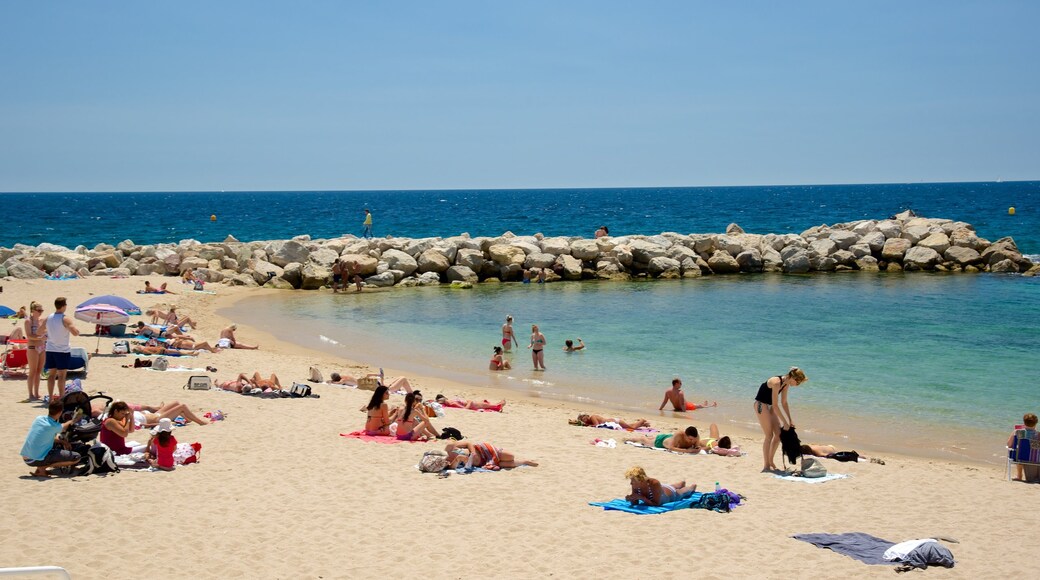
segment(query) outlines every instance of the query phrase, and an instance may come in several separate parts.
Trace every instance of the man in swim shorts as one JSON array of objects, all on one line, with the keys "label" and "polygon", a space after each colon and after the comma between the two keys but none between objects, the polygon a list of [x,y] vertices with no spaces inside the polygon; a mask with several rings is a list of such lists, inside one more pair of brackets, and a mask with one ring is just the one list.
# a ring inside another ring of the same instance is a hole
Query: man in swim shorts
[{"label": "man in swim shorts", "polygon": [[683,431],[672,433],[661,433],[654,436],[646,435],[635,437],[625,438],[624,441],[638,443],[645,446],[658,448],[681,453],[691,453],[695,454],[700,452],[698,430],[693,426],[689,426]]},{"label": "man in swim shorts", "polygon": [[667,390],[664,395],[664,399],[658,409],[662,411],[666,404],[671,403],[675,412],[683,412],[687,411],[684,393],[682,391],[682,380],[678,377],[672,378],[671,388]]},{"label": "man in swim shorts", "polygon": [[513,344],[519,346],[512,327],[513,317],[510,315],[506,317],[506,321],[502,328],[502,338],[501,342],[503,347],[506,352],[510,352]]}]

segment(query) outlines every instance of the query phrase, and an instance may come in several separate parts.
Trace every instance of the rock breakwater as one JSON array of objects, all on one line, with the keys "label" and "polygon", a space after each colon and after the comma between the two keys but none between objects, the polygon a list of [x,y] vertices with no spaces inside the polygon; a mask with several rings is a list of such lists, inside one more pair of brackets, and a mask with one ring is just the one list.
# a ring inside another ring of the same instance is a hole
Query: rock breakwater
[{"label": "rock breakwater", "polygon": [[145,275],[180,276],[190,269],[198,277],[212,283],[292,289],[316,289],[329,285],[332,267],[338,260],[357,270],[367,286],[382,287],[522,280],[525,271],[535,280],[541,273],[546,281],[593,279],[624,280],[639,277],[672,279],[714,275],[769,272],[798,273],[848,271],[946,271],[1022,273],[1035,276],[1040,269],[1023,255],[1009,236],[993,242],[979,237],[971,224],[947,219],[921,217],[905,212],[887,219],[858,221],[813,227],[799,234],[749,234],[733,223],[722,234],[683,234],[671,232],[587,239],[571,237],[518,236],[508,232],[498,237],[396,238],[361,239],[351,236],[332,239],[312,239],[306,234],[287,240],[241,242],[230,236],[216,244],[187,240],[167,244],[137,245],[129,239],[114,245],[70,248],[45,243],[37,246],[20,245],[0,249],[0,276],[26,279],[43,277]]}]

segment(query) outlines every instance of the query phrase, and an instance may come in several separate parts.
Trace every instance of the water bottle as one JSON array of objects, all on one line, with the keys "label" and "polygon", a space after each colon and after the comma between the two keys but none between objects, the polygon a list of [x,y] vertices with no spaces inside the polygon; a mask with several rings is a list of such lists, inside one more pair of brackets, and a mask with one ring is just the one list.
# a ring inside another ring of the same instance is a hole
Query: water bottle
[{"label": "water bottle", "polygon": [[719,493],[721,490],[719,482],[715,482],[715,493]]}]

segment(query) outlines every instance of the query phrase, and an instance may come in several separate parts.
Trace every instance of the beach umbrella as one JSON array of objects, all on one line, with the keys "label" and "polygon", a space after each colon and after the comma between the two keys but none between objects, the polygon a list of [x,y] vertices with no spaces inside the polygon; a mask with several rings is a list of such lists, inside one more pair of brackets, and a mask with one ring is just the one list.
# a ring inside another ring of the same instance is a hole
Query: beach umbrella
[{"label": "beach umbrella", "polygon": [[[129,316],[126,311],[118,307],[106,304],[94,304],[78,307],[75,312],[74,317],[78,320],[105,327],[129,322]],[[100,333],[98,333],[98,340],[96,346],[95,353],[99,351],[100,337]]]},{"label": "beach umbrella", "polygon": [[102,295],[87,300],[77,306],[77,310],[86,306],[98,304],[113,306],[118,308],[124,311],[128,314],[141,314],[141,309],[129,300],[115,295]]},{"label": "beach umbrella", "polygon": [[0,317],[8,317],[13,315],[17,312],[6,306],[0,305]]}]

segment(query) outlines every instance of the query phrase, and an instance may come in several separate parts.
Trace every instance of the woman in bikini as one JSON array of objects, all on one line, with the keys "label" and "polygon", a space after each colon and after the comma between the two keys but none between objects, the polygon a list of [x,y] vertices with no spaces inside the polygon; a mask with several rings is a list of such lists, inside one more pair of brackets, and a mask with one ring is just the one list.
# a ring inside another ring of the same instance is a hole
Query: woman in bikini
[{"label": "woman in bikini", "polygon": [[194,320],[187,316],[180,317],[176,311],[176,307],[171,305],[167,314],[164,320],[164,324],[174,327],[180,328],[187,324],[189,326],[193,329],[196,328],[197,324]]},{"label": "woman in bikini", "polygon": [[29,317],[24,321],[24,331],[27,342],[28,374],[27,379],[28,397],[27,402],[32,402],[40,399],[39,391],[42,367],[45,360],[46,327],[41,318],[44,309],[42,305],[34,301],[30,305]]},{"label": "woman in bikini", "polygon": [[389,398],[389,392],[387,386],[378,386],[373,393],[372,397],[366,408],[361,409],[367,412],[367,417],[364,431],[366,435],[373,436],[386,436],[390,435],[389,427],[391,422],[389,406],[386,402]]},{"label": "woman in bikini", "polygon": [[492,348],[494,353],[490,361],[489,366],[489,370],[493,371],[510,370],[511,366],[510,362],[503,357],[503,349],[499,345]]},{"label": "woman in bikini", "polygon": [[753,404],[753,409],[764,433],[763,450],[764,471],[777,471],[774,461],[775,454],[780,445],[780,430],[794,427],[787,400],[788,392],[788,387],[797,386],[805,382],[807,378],[804,372],[796,367],[792,367],[786,375],[772,377],[760,385]]},{"label": "woman in bikini", "polygon": [[441,394],[435,396],[435,401],[445,407],[466,409],[473,410],[488,410],[501,412],[507,401],[502,400],[497,403],[492,403],[486,400],[481,402],[477,401],[459,398],[457,397],[450,400]]},{"label": "woman in bikini", "polygon": [[697,484],[687,485],[684,480],[671,485],[663,484],[657,479],[649,478],[643,468],[638,466],[630,469],[624,475],[630,480],[632,493],[624,498],[633,506],[642,502],[648,505],[657,506],[687,498],[695,492]]},{"label": "woman in bikini", "polygon": [[445,448],[449,458],[449,468],[453,469],[464,464],[466,468],[481,467],[494,471],[503,468],[512,468],[523,465],[535,467],[539,464],[532,460],[519,459],[513,454],[493,445],[489,442],[475,443],[463,440],[450,443]]},{"label": "woman in bikini", "polygon": [[418,391],[414,391],[406,395],[404,407],[397,413],[395,419],[398,424],[396,438],[400,440],[409,441],[436,439],[438,434],[422,407],[422,394]]},{"label": "woman in bikini", "polygon": [[650,422],[641,418],[631,422],[618,418],[607,417],[594,414],[579,414],[577,420],[581,425],[595,427],[607,423],[612,422],[616,423],[626,430],[633,430],[643,428],[650,428]]},{"label": "woman in bikini", "polygon": [[547,342],[545,337],[539,330],[538,325],[532,325],[532,332],[529,347],[532,351],[532,357],[534,366],[534,370],[546,370],[544,364],[544,348]]}]

